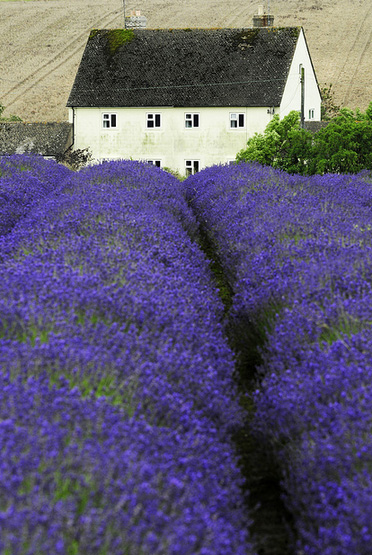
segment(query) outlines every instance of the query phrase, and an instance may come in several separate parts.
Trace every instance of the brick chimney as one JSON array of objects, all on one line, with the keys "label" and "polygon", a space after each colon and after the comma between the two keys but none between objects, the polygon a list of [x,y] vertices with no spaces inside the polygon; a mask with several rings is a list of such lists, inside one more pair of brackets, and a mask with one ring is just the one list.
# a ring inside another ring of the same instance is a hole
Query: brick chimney
[{"label": "brick chimney", "polygon": [[253,16],[253,27],[258,28],[268,27],[272,27],[274,22],[274,16],[268,13],[265,13],[264,8],[262,4],[257,7],[259,8],[258,9],[257,14]]}]

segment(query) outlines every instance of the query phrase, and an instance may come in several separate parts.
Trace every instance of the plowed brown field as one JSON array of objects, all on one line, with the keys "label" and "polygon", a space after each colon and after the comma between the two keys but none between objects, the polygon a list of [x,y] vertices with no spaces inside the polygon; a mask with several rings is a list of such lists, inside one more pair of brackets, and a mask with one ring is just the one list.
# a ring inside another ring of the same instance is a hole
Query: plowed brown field
[{"label": "plowed brown field", "polygon": [[[58,121],[67,119],[67,110],[65,106],[90,30],[94,28],[117,28],[123,26],[123,0],[0,0],[0,102],[7,107],[5,115],[16,114],[28,121]],[[270,0],[270,11],[275,17],[275,26],[303,25],[320,86],[333,84],[336,102],[347,107],[365,109],[372,100],[372,4],[370,0]],[[128,15],[134,8],[146,15],[149,28],[210,27],[249,27],[260,0],[204,0],[200,3],[195,0],[128,0],[125,8]]]}]

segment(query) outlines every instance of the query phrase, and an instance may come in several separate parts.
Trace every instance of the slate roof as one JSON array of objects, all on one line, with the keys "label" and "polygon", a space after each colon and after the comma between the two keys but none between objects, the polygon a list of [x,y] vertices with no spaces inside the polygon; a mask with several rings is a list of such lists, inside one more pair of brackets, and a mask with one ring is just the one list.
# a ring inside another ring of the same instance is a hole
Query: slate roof
[{"label": "slate roof", "polygon": [[29,153],[55,157],[63,154],[72,145],[72,124],[65,122],[35,123],[13,122],[0,122],[0,156],[4,155]]},{"label": "slate roof", "polygon": [[178,107],[257,106],[279,106],[301,27],[270,28],[241,29],[111,30],[97,30],[91,32],[67,103],[70,107],[157,107],[170,106]]},{"label": "slate roof", "polygon": [[304,128],[309,131],[313,133],[317,133],[320,130],[328,125],[329,121],[305,121],[304,124]]}]

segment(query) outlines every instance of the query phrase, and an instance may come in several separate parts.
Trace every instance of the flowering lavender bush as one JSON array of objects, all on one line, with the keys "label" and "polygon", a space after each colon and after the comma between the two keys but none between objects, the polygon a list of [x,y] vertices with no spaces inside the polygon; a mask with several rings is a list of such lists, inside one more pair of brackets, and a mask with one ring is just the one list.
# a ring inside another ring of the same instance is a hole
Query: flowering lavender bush
[{"label": "flowering lavender bush", "polygon": [[0,491],[0,552],[13,554],[52,553],[211,555],[231,553],[245,555],[252,552],[247,536],[247,522],[241,490],[242,481],[230,435],[243,422],[232,377],[234,360],[221,328],[222,307],[212,283],[207,260],[190,237],[197,232],[195,220],[183,197],[181,183],[161,170],[133,162],[101,164],[64,178],[59,192],[32,209],[8,234],[0,238],[0,369],[0,432],[2,445]]},{"label": "flowering lavender bush", "polygon": [[372,507],[371,442],[372,408],[371,372],[372,338],[372,231],[371,220],[372,195],[370,174],[366,172],[355,176],[330,175],[305,178],[258,166],[242,164],[230,167],[214,167],[189,178],[186,185],[191,203],[215,245],[235,293],[230,325],[239,336],[236,340],[245,361],[260,360],[256,389],[253,395],[256,411],[254,423],[255,433],[270,445],[281,468],[287,505],[295,518],[298,553],[330,555],[370,554],[372,527],[368,516]]},{"label": "flowering lavender bush", "polygon": [[0,158],[0,236],[10,231],[19,220],[29,212],[32,208],[42,201],[60,185],[70,172],[64,167],[52,161],[47,161],[41,157],[31,156],[20,156],[14,155]]}]

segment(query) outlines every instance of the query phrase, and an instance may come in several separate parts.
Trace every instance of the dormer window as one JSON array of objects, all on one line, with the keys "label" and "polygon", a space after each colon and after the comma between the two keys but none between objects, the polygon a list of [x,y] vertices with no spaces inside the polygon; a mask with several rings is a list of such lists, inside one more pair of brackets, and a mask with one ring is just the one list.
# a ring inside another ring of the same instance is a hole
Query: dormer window
[{"label": "dormer window", "polygon": [[112,128],[116,128],[117,126],[117,114],[115,113],[103,113],[102,116],[102,124],[103,128],[107,129]]}]

